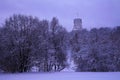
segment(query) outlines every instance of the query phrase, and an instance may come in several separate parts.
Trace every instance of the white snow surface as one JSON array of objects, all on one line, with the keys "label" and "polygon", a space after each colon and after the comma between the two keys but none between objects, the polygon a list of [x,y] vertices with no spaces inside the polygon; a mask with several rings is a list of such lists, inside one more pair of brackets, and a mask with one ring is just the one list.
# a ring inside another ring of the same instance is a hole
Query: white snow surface
[{"label": "white snow surface", "polygon": [[61,71],[62,72],[75,72],[76,66],[73,59],[72,60],[72,56],[71,49],[68,49],[67,52],[67,60],[68,66]]},{"label": "white snow surface", "polygon": [[0,74],[0,80],[120,80],[120,72],[56,72],[54,73],[23,73],[19,74],[21,73],[15,74]]}]

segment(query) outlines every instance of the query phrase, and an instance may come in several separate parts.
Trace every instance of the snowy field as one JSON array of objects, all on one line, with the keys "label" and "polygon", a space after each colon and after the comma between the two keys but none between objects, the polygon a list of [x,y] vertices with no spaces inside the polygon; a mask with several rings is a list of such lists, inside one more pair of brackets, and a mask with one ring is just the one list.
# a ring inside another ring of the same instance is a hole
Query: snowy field
[{"label": "snowy field", "polygon": [[56,73],[29,73],[15,74],[0,74],[0,80],[120,80],[120,72],[58,72]]}]

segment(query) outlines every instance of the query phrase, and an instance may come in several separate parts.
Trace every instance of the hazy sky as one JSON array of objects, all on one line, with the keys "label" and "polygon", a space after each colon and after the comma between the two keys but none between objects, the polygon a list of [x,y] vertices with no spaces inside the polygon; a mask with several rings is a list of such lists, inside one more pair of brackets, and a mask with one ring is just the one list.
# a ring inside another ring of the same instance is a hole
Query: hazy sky
[{"label": "hazy sky", "polygon": [[58,18],[60,23],[60,24],[67,28],[69,30],[71,30],[73,26],[73,19],[76,17],[80,17],[83,21],[83,27],[89,29],[93,27],[99,27],[114,26],[112,27],[120,25],[120,0],[0,0],[0,24],[1,22],[2,24],[5,19],[6,18],[13,14],[18,14],[18,13],[22,14],[35,16],[39,17],[40,20],[45,19],[51,20],[54,16]]}]

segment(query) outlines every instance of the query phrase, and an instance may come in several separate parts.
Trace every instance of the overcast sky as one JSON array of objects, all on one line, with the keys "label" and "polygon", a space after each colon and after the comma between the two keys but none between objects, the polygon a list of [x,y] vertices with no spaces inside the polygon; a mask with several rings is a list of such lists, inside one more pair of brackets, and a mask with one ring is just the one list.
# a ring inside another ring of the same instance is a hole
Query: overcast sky
[{"label": "overcast sky", "polygon": [[67,28],[67,30],[71,30],[73,26],[73,19],[77,17],[81,18],[83,21],[83,27],[89,29],[95,27],[110,27],[108,26],[112,27],[120,25],[120,0],[0,0],[0,23],[4,23],[3,22],[5,19],[6,18],[13,14],[19,14],[17,13],[28,15],[37,16],[40,20],[44,19],[51,20],[53,16],[54,17],[57,17],[59,20],[60,24]]}]

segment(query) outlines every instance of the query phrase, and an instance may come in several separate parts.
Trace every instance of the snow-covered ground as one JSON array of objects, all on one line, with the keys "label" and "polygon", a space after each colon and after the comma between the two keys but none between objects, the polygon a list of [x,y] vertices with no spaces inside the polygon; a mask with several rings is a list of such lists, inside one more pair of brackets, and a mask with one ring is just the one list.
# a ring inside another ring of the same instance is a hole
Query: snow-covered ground
[{"label": "snow-covered ground", "polygon": [[57,72],[55,73],[28,73],[14,74],[0,74],[0,80],[120,80],[120,72]]},{"label": "snow-covered ground", "polygon": [[72,56],[71,49],[68,49],[67,52],[68,53],[67,56],[67,60],[68,66],[64,69],[60,72],[75,72],[76,66],[73,59],[72,60]]}]

